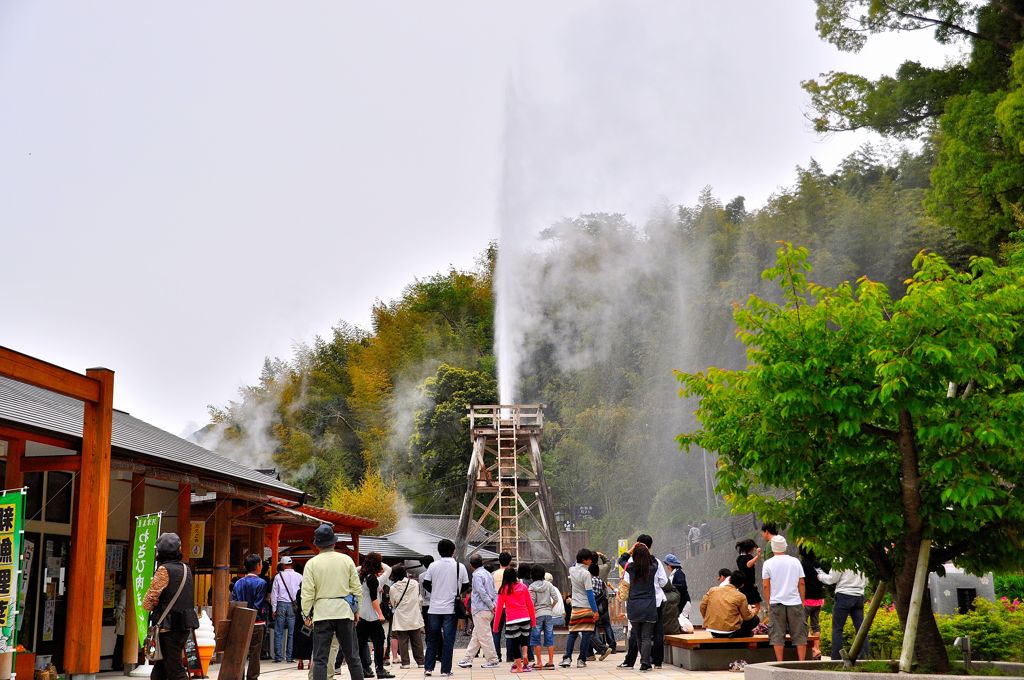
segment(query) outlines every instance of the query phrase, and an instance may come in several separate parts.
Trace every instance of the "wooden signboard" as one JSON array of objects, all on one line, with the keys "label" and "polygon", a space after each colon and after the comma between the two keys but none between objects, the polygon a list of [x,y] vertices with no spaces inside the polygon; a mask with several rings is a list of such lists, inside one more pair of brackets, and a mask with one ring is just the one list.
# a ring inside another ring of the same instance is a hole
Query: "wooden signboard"
[{"label": "wooden signboard", "polygon": [[183,651],[185,658],[185,665],[192,677],[200,678],[204,677],[195,636],[195,632],[193,629],[186,639]]}]

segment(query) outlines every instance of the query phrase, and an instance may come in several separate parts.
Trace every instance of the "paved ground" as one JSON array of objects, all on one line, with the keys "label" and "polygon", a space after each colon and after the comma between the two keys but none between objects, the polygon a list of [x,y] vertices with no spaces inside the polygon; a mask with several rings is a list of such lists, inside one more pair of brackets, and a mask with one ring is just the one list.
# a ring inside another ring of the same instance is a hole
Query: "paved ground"
[{"label": "paved ground", "polygon": [[[635,670],[617,668],[623,657],[622,653],[609,656],[605,662],[595,661],[589,662],[586,669],[568,668],[559,668],[553,671],[536,671],[520,675],[509,673],[510,664],[502,664],[501,668],[484,670],[479,667],[482,662],[480,658],[475,659],[476,667],[469,669],[453,668],[455,680],[490,680],[494,678],[508,679],[522,677],[538,680],[611,680],[615,679],[646,680],[663,680],[667,678],[684,678],[688,680],[726,680],[730,678],[742,679],[742,674],[725,671],[715,672],[695,672],[669,666],[643,674]],[[261,680],[307,680],[308,670],[299,671],[294,664],[275,663],[263,661]],[[396,675],[396,680],[420,680],[424,677],[422,669],[401,670],[396,665],[388,668]],[[347,671],[344,666],[336,680],[349,680]],[[457,648],[453,658],[457,663],[464,654]],[[212,680],[217,680],[216,666],[212,666],[210,675]],[[439,669],[435,669],[434,679],[439,679]],[[556,653],[556,664],[560,659]]]}]

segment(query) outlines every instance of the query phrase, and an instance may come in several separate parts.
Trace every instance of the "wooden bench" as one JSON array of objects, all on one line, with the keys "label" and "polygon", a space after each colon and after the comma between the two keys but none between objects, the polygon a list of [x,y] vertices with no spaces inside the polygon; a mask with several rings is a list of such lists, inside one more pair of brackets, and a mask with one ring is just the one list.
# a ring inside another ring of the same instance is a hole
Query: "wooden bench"
[{"label": "wooden bench", "polygon": [[[731,662],[740,659],[753,663],[775,660],[774,650],[769,643],[768,635],[761,635],[739,638],[716,638],[703,629],[690,634],[666,635],[664,639],[666,650],[666,662],[690,670],[727,670]],[[794,660],[798,658],[795,650],[787,635],[787,643],[784,652],[784,660]],[[807,645],[807,659],[811,658],[812,650],[819,638],[817,634],[809,634]]]}]

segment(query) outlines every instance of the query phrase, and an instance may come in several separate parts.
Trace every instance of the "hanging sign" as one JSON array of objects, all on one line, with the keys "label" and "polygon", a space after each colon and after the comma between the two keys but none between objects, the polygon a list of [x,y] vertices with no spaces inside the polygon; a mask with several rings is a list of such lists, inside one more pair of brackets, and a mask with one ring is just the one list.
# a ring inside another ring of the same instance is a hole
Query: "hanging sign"
[{"label": "hanging sign", "polygon": [[148,629],[149,612],[143,608],[143,601],[145,594],[149,588],[155,569],[155,549],[160,530],[161,513],[137,516],[135,538],[131,555],[131,571],[130,575],[135,608],[136,625],[139,639],[144,637]]},{"label": "hanging sign", "polygon": [[201,559],[204,555],[205,533],[206,521],[191,521],[190,524],[189,550],[187,558],[196,559]]},{"label": "hanging sign", "polygon": [[23,513],[25,489],[6,490],[0,496],[0,653],[13,652],[16,646],[18,609],[21,569],[21,553],[23,537]]}]

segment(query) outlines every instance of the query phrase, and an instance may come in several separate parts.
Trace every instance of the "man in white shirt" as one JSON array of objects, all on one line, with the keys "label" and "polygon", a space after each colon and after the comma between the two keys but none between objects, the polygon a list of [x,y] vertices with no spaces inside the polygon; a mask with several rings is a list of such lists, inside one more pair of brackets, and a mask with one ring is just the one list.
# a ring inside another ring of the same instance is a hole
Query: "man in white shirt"
[{"label": "man in white shirt", "polygon": [[[279,662],[293,663],[293,643],[296,620],[296,603],[300,592],[302,581],[302,576],[294,571],[291,556],[283,556],[280,560],[279,570],[273,581],[271,597],[272,614],[275,620],[274,651],[274,661]],[[283,643],[285,629],[287,629],[287,645],[283,657]]]},{"label": "man in white shirt", "polygon": [[[452,665],[457,623],[455,612],[455,601],[462,593],[469,580],[468,568],[454,560],[455,544],[447,539],[442,539],[438,544],[438,552],[441,558],[430,565],[422,579],[424,588],[430,593],[430,605],[428,609],[426,650],[425,657],[425,676],[432,675],[436,660],[440,657],[442,677],[452,677]],[[438,639],[439,635],[442,643],[438,650]]]},{"label": "man in white shirt", "polygon": [[[840,652],[843,646],[843,628],[848,617],[852,618],[855,630],[859,630],[864,618],[864,593],[868,582],[866,577],[861,573],[850,570],[836,571],[827,574],[818,568],[816,572],[821,583],[828,585],[835,585],[835,604],[833,610],[832,637],[832,646],[831,659],[836,660],[841,658]],[[858,658],[867,658],[868,650],[868,640],[866,639]]]},{"label": "man in white shirt", "polygon": [[786,553],[788,546],[786,539],[780,535],[774,535],[770,542],[773,558],[765,562],[762,568],[763,587],[766,601],[768,602],[770,619],[772,623],[769,636],[769,640],[773,647],[778,661],[782,661],[786,634],[789,634],[796,649],[800,662],[806,659],[808,631],[803,603],[805,588],[803,567],[800,561]]}]

